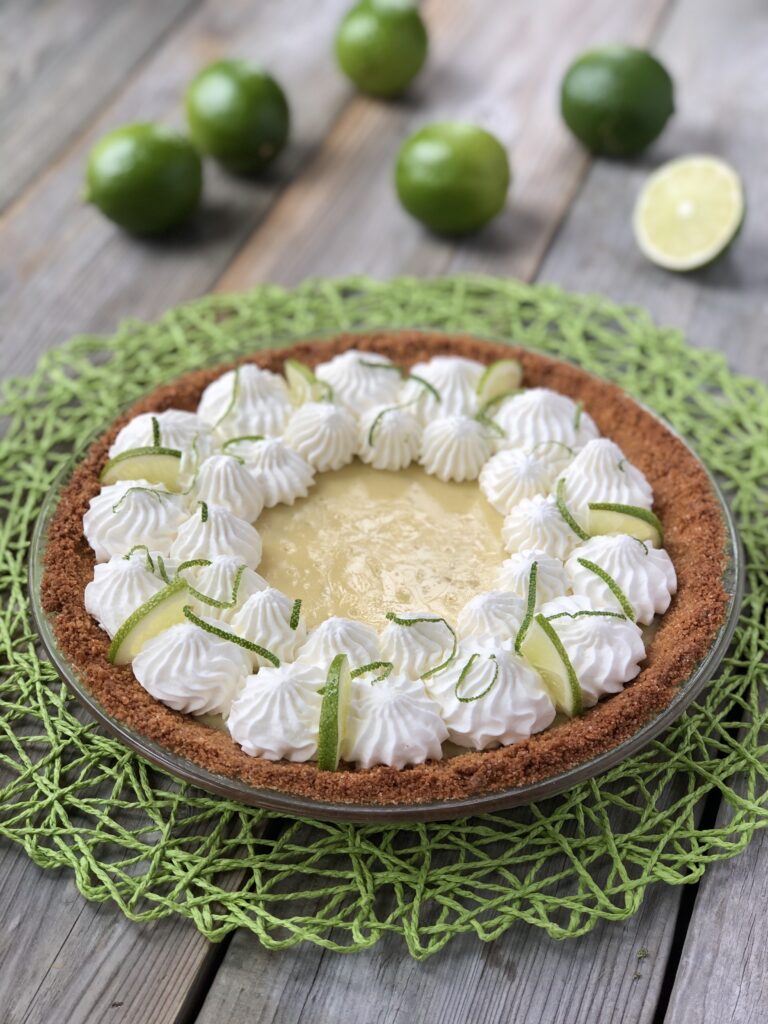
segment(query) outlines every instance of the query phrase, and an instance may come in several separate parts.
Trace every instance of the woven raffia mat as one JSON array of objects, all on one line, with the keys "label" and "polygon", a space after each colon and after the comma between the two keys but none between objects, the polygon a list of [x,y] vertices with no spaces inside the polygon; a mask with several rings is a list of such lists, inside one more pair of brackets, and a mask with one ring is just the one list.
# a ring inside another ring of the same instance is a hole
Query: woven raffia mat
[{"label": "woven raffia mat", "polygon": [[[431,281],[350,279],[309,283],[291,292],[268,286],[237,296],[210,297],[172,310],[154,325],[128,321],[112,338],[79,337],[45,356],[32,376],[5,384],[0,413],[11,420],[0,450],[0,660],[0,834],[20,844],[42,868],[70,867],[81,892],[90,900],[112,900],[132,919],[149,920],[180,913],[213,940],[240,926],[251,929],[267,947],[278,948],[306,939],[334,949],[363,949],[387,931],[400,932],[413,956],[426,957],[464,930],[489,940],[520,919],[562,938],[586,933],[600,919],[624,920],[636,911],[650,882],[694,882],[710,862],[742,852],[756,828],[768,825],[768,720],[765,613],[768,590],[768,387],[730,373],[721,355],[689,348],[677,332],[657,328],[641,310],[510,281],[462,276]],[[26,590],[28,545],[38,508],[63,462],[124,405],[157,383],[216,359],[342,328],[425,326],[509,339],[569,360],[617,382],[668,419],[718,475],[738,520],[748,562],[748,591],[733,648],[702,702],[641,755],[545,804],[457,823],[385,828],[292,821],[208,796],[158,772],[84,719],[37,646]],[[700,825],[704,797],[713,790],[721,793],[725,810],[717,827]]]}]

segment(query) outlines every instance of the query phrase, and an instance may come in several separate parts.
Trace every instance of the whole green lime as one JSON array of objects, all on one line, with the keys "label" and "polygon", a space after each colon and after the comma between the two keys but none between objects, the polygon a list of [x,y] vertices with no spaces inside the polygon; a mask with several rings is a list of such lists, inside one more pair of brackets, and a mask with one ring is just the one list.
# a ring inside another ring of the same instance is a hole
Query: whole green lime
[{"label": "whole green lime", "polygon": [[582,54],[568,69],[561,86],[561,109],[564,120],[570,129],[593,153],[611,156],[630,156],[641,151],[658,137],[674,110],[672,79],[662,64],[646,51],[625,46],[608,46]]},{"label": "whole green lime", "polygon": [[207,66],[193,79],[186,92],[186,109],[191,136],[200,150],[216,159],[227,169],[238,174],[253,174],[262,170],[284,147],[288,138],[290,120],[289,107],[283,90],[273,77],[256,64],[245,60],[222,60]]},{"label": "whole green lime", "polygon": [[424,23],[415,5],[409,0],[362,0],[349,10],[341,22],[335,42],[337,60],[341,68],[359,89],[374,96],[387,98],[402,93],[421,69],[427,55],[428,39]]},{"label": "whole green lime", "polygon": [[138,234],[156,234],[172,228],[190,216],[199,203],[202,186],[202,168],[199,154],[187,138],[163,126],[152,123],[137,123],[124,126],[103,136],[90,151],[87,165],[84,198],[95,205],[102,213],[127,231]]},{"label": "whole green lime", "polygon": [[399,152],[395,173],[397,193],[402,204],[409,213],[435,232],[447,234],[463,234],[477,230],[495,216],[504,205],[511,178],[506,150],[492,134],[476,126],[460,122],[439,122],[422,128],[405,141]]}]

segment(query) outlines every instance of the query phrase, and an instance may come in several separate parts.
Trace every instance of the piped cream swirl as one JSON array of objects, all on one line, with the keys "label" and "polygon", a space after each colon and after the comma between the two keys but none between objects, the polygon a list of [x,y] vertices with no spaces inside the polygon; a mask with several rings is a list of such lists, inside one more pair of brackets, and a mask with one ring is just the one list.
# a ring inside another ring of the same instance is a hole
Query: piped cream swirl
[{"label": "piped cream swirl", "polygon": [[297,409],[289,420],[284,433],[284,440],[319,472],[337,470],[352,460],[357,446],[357,424],[351,413],[343,407],[327,402],[308,402]]},{"label": "piped cream swirl", "polygon": [[334,400],[347,406],[356,413],[360,414],[371,406],[381,404],[390,405],[395,403],[401,386],[401,374],[399,368],[389,359],[379,354],[350,349],[333,357],[330,361],[318,365],[315,369],[316,376],[332,387]]},{"label": "piped cream swirl", "polygon": [[171,555],[182,561],[201,558],[214,558],[218,556],[230,556],[238,558],[251,568],[256,568],[261,560],[262,546],[260,536],[255,528],[222,506],[202,503],[181,525],[171,547]]},{"label": "piped cream swirl", "polygon": [[427,693],[422,683],[401,675],[392,675],[374,682],[368,682],[362,678],[353,680],[349,712],[341,749],[343,759],[363,769],[385,764],[399,769],[442,758],[442,745],[448,734],[436,703]]},{"label": "piped cream swirl", "polygon": [[499,447],[531,447],[542,442],[555,441],[572,448],[580,448],[593,438],[597,437],[599,432],[592,418],[571,398],[546,388],[531,388],[506,400],[493,416],[506,435],[504,441],[499,442]]},{"label": "piped cream swirl", "polygon": [[281,439],[266,438],[261,440],[240,440],[227,446],[227,452],[242,458],[248,468],[255,477],[259,486],[263,493],[265,507],[270,508],[278,504],[292,505],[297,498],[306,497],[314,481],[315,470],[304,458],[290,447]]},{"label": "piped cream swirl", "polygon": [[206,459],[201,465],[192,490],[193,498],[225,507],[239,518],[251,523],[257,519],[264,506],[264,495],[259,477],[251,473],[237,457],[226,454],[217,454]]},{"label": "piped cream swirl", "polygon": [[406,406],[376,405],[366,411],[361,418],[359,426],[358,452],[362,461],[371,465],[376,469],[394,471],[402,470],[418,457],[421,444],[422,429],[418,420]]},{"label": "piped cream swirl", "polygon": [[579,542],[579,537],[563,518],[553,497],[540,495],[519,502],[505,518],[502,533],[506,548],[511,554],[523,550],[535,549],[557,559],[564,560]]},{"label": "piped cream swirl", "polygon": [[242,689],[232,705],[227,722],[231,737],[249,755],[275,761],[282,759],[297,762],[304,762],[315,757],[317,750],[321,696],[319,691],[325,683],[326,673],[314,666],[296,663],[286,663],[277,668],[269,667],[260,669],[257,674],[248,676]]},{"label": "piped cream swirl", "polygon": [[[232,631],[237,635],[271,652],[281,661],[293,661],[299,648],[306,640],[306,626],[300,617],[294,628],[291,623],[295,602],[276,588],[269,587],[259,592],[251,595],[231,619]],[[251,653],[254,668],[271,664],[270,660],[256,652]]]},{"label": "piped cream swirl", "polygon": [[93,579],[85,587],[84,601],[86,610],[111,637],[132,613],[164,587],[164,583],[148,568],[146,556],[138,552],[129,558],[114,556],[107,562],[94,565]]},{"label": "piped cream swirl", "polygon": [[249,655],[239,646],[212,634],[191,623],[181,623],[163,631],[147,642],[132,663],[133,673],[141,685],[154,697],[175,710],[195,715],[210,714],[227,714],[234,696],[251,669]]},{"label": "piped cream swirl", "polygon": [[666,550],[652,547],[626,535],[607,535],[594,537],[575,549],[565,566],[575,594],[586,595],[593,607],[614,611],[624,611],[622,603],[608,582],[590,566],[599,568],[611,578],[631,607],[635,621],[648,625],[656,614],[663,614],[668,608],[677,585],[675,569]]},{"label": "piped cream swirl", "polygon": [[198,408],[198,416],[224,438],[231,438],[244,435],[260,435],[273,436],[281,433],[292,407],[285,382],[281,376],[251,364],[245,364],[234,370],[226,372],[204,390]]},{"label": "piped cream swirl", "polygon": [[492,451],[493,443],[485,427],[476,419],[463,415],[439,416],[428,424],[423,433],[420,460],[426,472],[443,481],[459,482],[476,479]]},{"label": "piped cream swirl", "polygon": [[481,750],[519,742],[548,727],[555,718],[555,709],[539,675],[523,660],[488,637],[480,637],[463,643],[455,659],[448,668],[427,681],[426,688],[439,705],[451,741],[461,746]]},{"label": "piped cream swirl", "polygon": [[102,488],[101,492],[90,500],[88,509],[83,518],[83,531],[99,562],[106,561],[114,555],[122,555],[137,545],[146,545],[151,551],[169,554],[177,530],[186,517],[184,497],[168,492],[160,485],[141,480],[119,482]]}]

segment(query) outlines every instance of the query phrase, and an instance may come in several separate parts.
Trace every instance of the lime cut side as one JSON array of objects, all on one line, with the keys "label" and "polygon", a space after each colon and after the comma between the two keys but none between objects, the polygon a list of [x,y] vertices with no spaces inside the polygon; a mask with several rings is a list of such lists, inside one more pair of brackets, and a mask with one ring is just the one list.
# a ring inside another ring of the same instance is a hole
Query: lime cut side
[{"label": "lime cut side", "polygon": [[520,363],[514,359],[502,359],[494,362],[487,366],[478,381],[476,389],[479,404],[483,409],[487,409],[498,400],[519,388],[522,380],[522,369]]},{"label": "lime cut side", "polygon": [[336,771],[339,763],[341,743],[349,705],[351,686],[351,674],[346,654],[337,654],[331,663],[324,689],[320,712],[317,764],[318,769],[322,771]]},{"label": "lime cut side", "polygon": [[126,480],[145,480],[151,483],[163,484],[170,490],[180,490],[179,478],[181,466],[182,453],[175,449],[160,447],[142,447],[122,452],[107,462],[100,476],[101,483],[108,484]]},{"label": "lime cut side", "polygon": [[693,156],[670,161],[650,176],[641,190],[634,210],[633,227],[637,244],[648,259],[665,269],[683,271],[699,268],[711,262],[725,250],[736,234],[743,220],[745,207],[742,184],[736,172],[725,162],[709,156]]},{"label": "lime cut side", "polygon": [[574,668],[554,628],[542,614],[537,614],[528,629],[521,645],[521,654],[540,674],[547,690],[558,711],[570,717],[578,716],[583,710],[582,692]]},{"label": "lime cut side", "polygon": [[590,535],[603,535],[626,534],[640,541],[649,543],[658,548],[663,547],[663,530],[661,522],[653,512],[641,507],[612,503],[589,503],[587,515],[587,527]]},{"label": "lime cut side", "polygon": [[300,405],[306,402],[328,400],[332,398],[332,389],[328,384],[318,379],[310,367],[294,359],[286,359],[283,370],[288,386],[290,398],[295,405]]},{"label": "lime cut side", "polygon": [[157,593],[132,613],[119,628],[112,640],[108,654],[109,661],[114,664],[122,665],[130,663],[149,640],[171,626],[184,621],[184,607],[188,600],[186,583],[179,578]]}]

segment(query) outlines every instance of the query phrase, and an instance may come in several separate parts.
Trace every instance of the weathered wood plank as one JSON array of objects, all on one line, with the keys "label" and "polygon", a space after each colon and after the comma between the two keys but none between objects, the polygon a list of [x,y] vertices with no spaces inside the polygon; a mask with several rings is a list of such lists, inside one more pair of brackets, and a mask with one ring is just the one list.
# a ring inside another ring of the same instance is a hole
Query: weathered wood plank
[{"label": "weathered wood plank", "polygon": [[63,148],[123,82],[125,78],[199,0],[168,0],[162,3],[146,0],[124,3],[99,0],[48,0],[11,0],[0,10],[0,137],[3,141],[2,172],[0,176],[0,210],[7,205]]},{"label": "weathered wood plank", "polygon": [[[265,951],[251,933],[238,931],[207,995],[196,1024],[214,1024],[223,1019],[235,1024],[305,1024],[320,1020],[354,1021],[358,1024],[425,1024],[436,1019],[452,1024],[489,1024],[513,1020],[518,1024],[611,1024],[618,1021],[652,1024],[674,928],[679,891],[659,886],[650,889],[637,916],[619,925],[600,922],[593,931],[580,939],[558,943],[536,928],[519,923],[490,943],[482,943],[474,933],[463,934],[423,963],[409,957],[402,937],[386,934],[370,951],[346,956],[305,944],[279,952]],[[317,908],[308,900],[285,909],[292,917],[311,916]],[[379,911],[383,917],[391,913],[391,903],[382,901]],[[326,938],[343,943],[349,939],[332,931]],[[566,884],[557,887],[565,897]],[[564,860],[553,872],[567,867]],[[435,862],[446,855],[435,853]]]},{"label": "weathered wood plank", "polygon": [[[126,316],[154,317],[171,304],[206,292],[262,218],[277,194],[323,139],[351,91],[330,57],[331,39],[345,0],[329,0],[321,5],[308,0],[294,2],[235,0],[222,4],[210,0],[155,52],[138,75],[53,167],[0,219],[0,252],[4,254],[0,280],[3,350],[0,374],[8,375],[29,369],[42,351],[78,332],[113,331],[117,321]],[[182,99],[185,86],[201,65],[223,54],[245,54],[262,60],[282,81],[294,109],[292,142],[268,176],[256,182],[229,177],[207,163],[204,208],[194,224],[163,240],[141,241],[124,235],[78,199],[87,150],[103,131],[137,118],[182,123]]]},{"label": "weathered wood plank", "polygon": [[[370,273],[383,277],[401,273],[439,274],[452,265],[497,271],[530,279],[587,170],[587,158],[563,127],[558,114],[558,82],[575,51],[601,40],[626,39],[638,42],[648,39],[664,6],[663,0],[615,4],[602,0],[586,4],[552,0],[545,13],[535,5],[486,0],[468,5],[458,0],[442,0],[425,6],[432,48],[429,64],[406,102],[385,105],[360,97],[350,106],[305,174],[289,186],[257,235],[253,237],[219,283],[221,290],[236,290],[263,279],[292,285],[308,275]],[[400,142],[419,125],[448,117],[475,121],[491,128],[510,149],[515,177],[507,210],[480,235],[457,244],[428,234],[399,207],[393,184],[393,167]]]},{"label": "weathered wood plank", "polygon": [[764,830],[756,835],[747,849],[737,860],[718,863],[709,867],[700,885],[665,1019],[670,1024],[683,1020],[689,1024],[764,1024],[768,1013],[768,976],[766,908],[768,904],[768,834]]},{"label": "weathered wood plank", "polygon": [[[759,113],[768,95],[768,22],[762,0],[682,0],[672,13],[655,49],[676,79],[677,112],[657,144],[633,163],[598,161],[564,223],[557,240],[541,267],[540,278],[572,289],[605,293],[619,300],[644,305],[661,322],[683,328],[692,344],[724,350],[733,366],[744,372],[768,376],[766,341],[768,334],[768,275],[765,254],[768,249],[768,220],[760,213],[768,207],[768,179],[765,156],[768,151],[768,121]],[[672,275],[648,263],[633,243],[631,227],[632,207],[645,176],[664,160],[693,152],[711,152],[730,161],[744,178],[748,207],[742,232],[727,255],[709,268],[687,275]]]},{"label": "weathered wood plank", "polygon": [[172,1024],[186,1005],[189,993],[215,950],[191,925],[172,918],[150,925],[141,925],[128,921],[114,905],[89,903],[78,893],[68,872],[42,872],[17,846],[0,845],[0,1019],[6,1024],[49,1024],[60,1021],[112,1024]]}]

